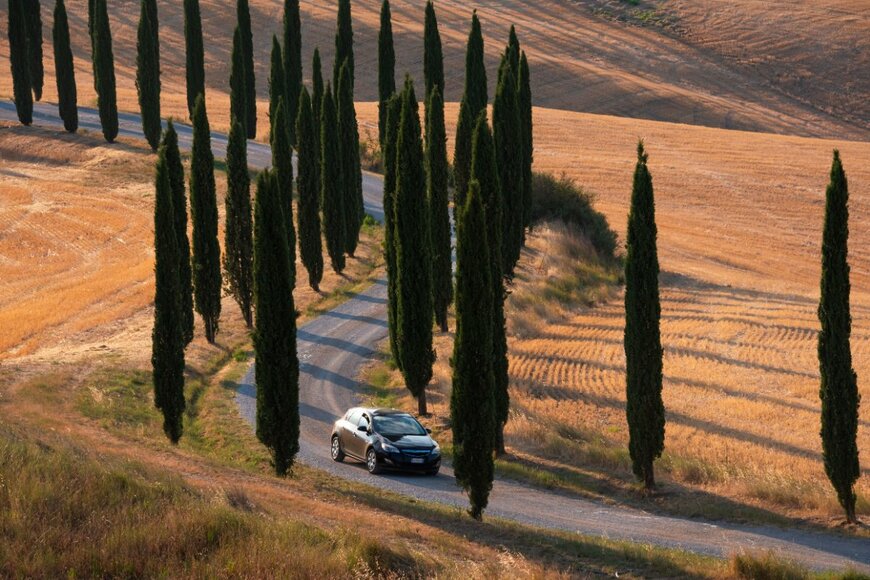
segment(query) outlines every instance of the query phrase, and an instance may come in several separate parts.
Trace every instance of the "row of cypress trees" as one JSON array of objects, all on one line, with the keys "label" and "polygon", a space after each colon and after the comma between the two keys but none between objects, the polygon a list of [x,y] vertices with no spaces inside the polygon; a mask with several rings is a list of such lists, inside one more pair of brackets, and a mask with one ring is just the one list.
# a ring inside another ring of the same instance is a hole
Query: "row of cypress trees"
[{"label": "row of cypress trees", "polygon": [[41,101],[44,82],[42,22],[40,0],[10,0],[9,4],[7,33],[10,46],[10,57],[13,80],[13,94],[19,121],[25,125],[30,125],[32,121],[33,100]]}]

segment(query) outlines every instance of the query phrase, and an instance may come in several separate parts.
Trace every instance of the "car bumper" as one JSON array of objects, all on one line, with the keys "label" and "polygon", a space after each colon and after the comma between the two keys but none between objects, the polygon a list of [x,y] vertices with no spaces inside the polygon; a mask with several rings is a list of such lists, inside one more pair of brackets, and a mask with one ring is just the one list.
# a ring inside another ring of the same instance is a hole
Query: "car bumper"
[{"label": "car bumper", "polygon": [[[434,456],[416,457],[410,457],[400,453],[386,453],[382,452],[377,454],[384,467],[397,470],[408,471],[428,472],[439,468],[441,463],[441,455]],[[414,460],[421,459],[420,463]]]}]

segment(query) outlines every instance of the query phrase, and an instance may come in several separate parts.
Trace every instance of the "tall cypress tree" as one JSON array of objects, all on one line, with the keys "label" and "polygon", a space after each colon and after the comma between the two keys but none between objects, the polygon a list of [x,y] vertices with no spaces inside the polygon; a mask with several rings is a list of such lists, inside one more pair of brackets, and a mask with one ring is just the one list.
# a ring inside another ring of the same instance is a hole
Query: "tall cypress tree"
[{"label": "tall cypress tree", "polygon": [[524,150],[523,171],[524,227],[529,228],[531,224],[532,200],[532,185],[533,147],[533,119],[532,98],[529,67],[525,52],[523,51],[520,58],[518,85],[518,101],[523,129]]},{"label": "tall cypress tree", "polygon": [[184,26],[186,53],[186,80],[188,111],[192,119],[197,97],[205,94],[204,48],[199,0],[184,0]]},{"label": "tall cypress tree", "polygon": [[447,312],[453,300],[452,248],[448,193],[449,169],[447,156],[446,133],[444,115],[444,104],[437,83],[428,99],[426,146],[427,188],[428,203],[430,211],[432,257],[433,299],[435,320],[442,332],[448,331]]},{"label": "tall cypress tree", "polygon": [[157,20],[152,20],[157,12],[156,0],[141,0],[140,11],[140,17],[137,34],[137,63],[136,84],[144,134],[151,148],[156,151],[160,141],[161,135],[160,91],[161,89],[159,51],[159,38],[156,33],[158,25]]},{"label": "tall cypress tree", "polygon": [[253,40],[249,5],[248,0],[238,0],[237,7],[237,20],[240,31],[245,65],[246,123],[247,135],[249,139],[255,139],[257,130],[257,114],[256,91],[253,49]]},{"label": "tall cypress tree", "polygon": [[77,92],[73,56],[71,49],[68,19],[64,0],[57,0],[55,5],[53,31],[52,35],[53,39],[55,64],[58,98],[59,115],[64,122],[65,129],[71,133],[75,133],[78,127]]},{"label": "tall cypress tree", "polygon": [[183,319],[181,309],[181,286],[179,276],[179,254],[174,228],[174,217],[173,196],[165,148],[161,147],[157,163],[154,223],[155,239],[155,277],[154,324],[152,334],[152,362],[155,406],[160,409],[164,417],[163,430],[173,444],[179,442],[183,429],[183,413],[185,408],[184,385],[184,356]]},{"label": "tall cypress tree", "polygon": [[341,67],[347,62],[349,68],[351,83],[351,93],[353,94],[355,68],[354,61],[353,36],[351,5],[350,0],[339,0],[337,19],[337,25],[335,39],[335,55],[333,75],[333,86],[337,94],[339,86]]},{"label": "tall cypress tree", "polygon": [[849,215],[848,200],[848,184],[839,153],[835,150],[827,191],[822,251],[821,297],[818,311],[821,327],[818,342],[818,354],[821,378],[820,395],[822,404],[821,417],[821,434],[825,471],[835,490],[840,504],[844,508],[848,523],[857,523],[854,484],[860,475],[859,458],[857,443],[858,413],[860,398],[857,386],[857,376],[853,368],[850,343],[851,325],[850,300],[850,267],[848,261]]},{"label": "tall cypress tree", "polygon": [[26,22],[23,0],[9,0],[9,12],[8,35],[10,47],[10,59],[13,82],[14,99],[19,120],[23,125],[28,126],[32,123],[33,97],[31,90],[31,83],[28,56]]},{"label": "tall cypress tree", "polygon": [[624,342],[626,358],[627,403],[626,411],[630,437],[629,448],[634,473],[647,489],[655,488],[653,463],[661,454],[664,448],[665,416],[662,394],[662,350],[660,334],[660,322],[661,310],[658,284],[659,266],[657,255],[657,231],[652,178],[647,166],[647,156],[641,141],[638,145],[638,160],[634,176],[631,206],[628,223],[625,268],[625,297],[626,321]]},{"label": "tall cypress tree", "polygon": [[524,156],[524,146],[522,124],[517,99],[517,86],[510,62],[510,49],[503,57],[499,73],[499,82],[493,106],[493,130],[504,206],[502,241],[503,273],[512,279],[515,266],[519,260],[524,238],[523,162]]},{"label": "tall cypress tree", "polygon": [[487,80],[484,59],[484,43],[480,23],[476,11],[473,15],[471,29],[467,45],[466,62],[466,71],[464,91],[460,106],[460,115],[456,134],[454,160],[455,182],[458,198],[454,204],[455,208],[462,204],[462,197],[468,189],[471,161],[471,151],[472,137],[477,121],[479,113],[486,108],[488,101]]},{"label": "tall cypress tree", "polygon": [[[245,61],[244,57],[240,30],[238,26],[235,28],[232,52],[232,59],[229,85],[230,83],[230,113],[231,123],[238,121],[240,125],[245,126],[247,122],[247,115],[245,81]],[[245,130],[245,135],[247,140],[247,130]]]},{"label": "tall cypress tree", "polygon": [[492,316],[493,288],[490,273],[487,218],[484,208],[479,184],[472,180],[464,208],[460,208],[457,227],[456,318],[457,327],[452,360],[453,375],[450,405],[454,452],[453,464],[456,480],[468,493],[471,506],[470,514],[479,521],[487,504],[494,476],[493,448],[496,429],[492,351]]},{"label": "tall cypress tree", "polygon": [[299,197],[298,206],[298,231],[301,260],[308,273],[309,285],[315,292],[319,292],[319,285],[323,277],[324,265],[322,252],[321,229],[319,210],[320,183],[319,178],[319,156],[316,150],[315,127],[311,100],[307,89],[303,86],[299,102],[299,109],[296,121],[297,149],[297,188]]},{"label": "tall cypress tree", "polygon": [[[269,82],[269,93],[270,97],[269,106],[270,132],[270,142],[275,139],[274,134],[275,126],[274,121],[279,103],[283,99],[286,105],[287,100],[286,97],[287,87],[285,77],[285,71],[281,47],[276,35],[273,35],[272,42],[271,62]],[[283,130],[289,130],[286,126]]]},{"label": "tall cypress tree", "polygon": [[321,136],[320,140],[321,154],[321,204],[323,216],[323,227],[327,249],[333,270],[339,274],[344,270],[346,245],[345,236],[346,229],[345,212],[345,203],[342,162],[340,149],[338,121],[331,86],[327,85],[324,95],[321,110]]},{"label": "tall cypress tree", "polygon": [[379,103],[379,144],[383,152],[385,141],[387,115],[387,102],[396,91],[395,76],[395,54],[391,18],[391,12],[389,0],[383,0],[380,16],[380,27],[378,43]]},{"label": "tall cypress tree", "polygon": [[417,101],[411,79],[407,76],[402,97],[402,106],[397,141],[394,241],[396,248],[397,286],[397,340],[402,372],[407,387],[418,402],[418,412],[422,415],[427,414],[426,387],[431,379],[434,360],[432,321],[433,308],[429,214],[425,197],[426,183],[421,129]]},{"label": "tall cypress tree", "polygon": [[42,96],[44,81],[43,52],[43,37],[40,0],[24,0],[28,58],[31,86],[35,100],[40,101]]},{"label": "tall cypress tree", "polygon": [[296,237],[293,216],[293,167],[292,160],[293,154],[289,139],[283,94],[280,94],[275,116],[272,122],[271,132],[273,136],[271,143],[273,171],[278,185],[278,192],[284,214],[284,222],[286,227],[285,238],[287,240],[290,263],[291,284],[295,287],[295,277],[296,253],[295,255]]},{"label": "tall cypress tree", "polygon": [[192,341],[194,334],[194,315],[192,270],[188,232],[187,199],[185,187],[185,174],[178,143],[178,136],[171,118],[164,133],[162,146],[165,149],[170,181],[172,189],[175,220],[174,224],[179,256],[179,275],[181,298],[183,336],[185,346]]},{"label": "tall cypress tree", "polygon": [[472,150],[471,179],[479,183],[486,214],[487,233],[493,294],[492,315],[492,364],[494,380],[495,412],[497,430],[494,432],[495,450],[498,454],[504,453],[504,443],[503,430],[508,418],[509,406],[507,344],[504,308],[505,292],[502,266],[503,262],[501,249],[503,228],[503,199],[497,166],[497,159],[493,137],[487,121],[486,110],[479,114],[472,141]]},{"label": "tall cypress tree", "polygon": [[110,143],[114,142],[119,130],[119,126],[117,106],[116,83],[111,33],[106,0],[95,0],[94,13],[95,20],[94,27],[94,53],[93,57],[99,113],[104,138]]},{"label": "tall cypress tree", "polygon": [[344,205],[345,231],[345,248],[348,255],[353,257],[359,241],[359,237],[363,214],[363,206],[361,182],[362,178],[359,153],[359,136],[349,66],[347,62],[341,69],[337,96],[338,118],[340,137],[340,147],[343,193],[345,197]]},{"label": "tall cypress tree", "polygon": [[521,49],[516,30],[514,25],[512,25],[509,32],[509,39],[506,54],[509,58],[509,62],[513,75],[516,80],[519,77]]},{"label": "tall cypress tree", "polygon": [[398,128],[401,114],[402,100],[399,95],[395,94],[387,101],[387,122],[384,147],[384,184],[383,199],[385,238],[384,244],[385,250],[385,258],[388,281],[388,321],[390,348],[393,360],[399,369],[401,365],[398,348],[397,309],[397,277],[395,227],[395,195]]},{"label": "tall cypress tree", "polygon": [[299,365],[296,347],[296,315],[291,277],[289,270],[289,253],[286,241],[286,227],[276,177],[267,169],[258,176],[255,209],[254,290],[256,317],[254,338],[257,396],[257,435],[259,440],[271,450],[276,473],[282,477],[292,468],[295,456],[299,449]]},{"label": "tall cypress tree", "polygon": [[[324,94],[324,87],[319,49],[315,49],[312,61],[312,109],[315,126],[316,149],[319,160],[322,152],[320,141],[322,123],[321,116]],[[322,163],[318,161],[318,169]]]},{"label": "tall cypress tree", "polygon": [[214,171],[214,157],[211,149],[210,130],[204,97],[200,95],[194,108],[193,125],[193,141],[191,155],[190,201],[193,226],[193,284],[196,310],[202,317],[208,342],[213,344],[218,331],[221,308],[221,268],[220,247],[218,241],[218,217]]},{"label": "tall cypress tree", "polygon": [[253,290],[253,231],[250,189],[250,179],[247,156],[247,140],[245,131],[239,119],[234,117],[229,135],[226,155],[227,177],[227,194],[225,200],[226,219],[225,234],[225,250],[223,258],[227,290],[239,306],[247,327],[251,329],[253,322],[252,310]]},{"label": "tall cypress tree", "polygon": [[283,37],[284,45],[284,51],[283,60],[285,69],[286,93],[286,99],[291,145],[297,146],[297,139],[295,123],[298,115],[300,93],[303,85],[302,62],[301,18],[300,17],[299,0],[285,0],[284,5]]},{"label": "tall cypress tree", "polygon": [[[424,36],[424,72],[427,106],[429,106],[428,100],[432,95],[433,89],[437,86],[443,101],[445,89],[442,43],[433,2],[428,0],[425,11]],[[429,118],[427,113],[427,123]],[[429,129],[427,124],[427,134]]]}]

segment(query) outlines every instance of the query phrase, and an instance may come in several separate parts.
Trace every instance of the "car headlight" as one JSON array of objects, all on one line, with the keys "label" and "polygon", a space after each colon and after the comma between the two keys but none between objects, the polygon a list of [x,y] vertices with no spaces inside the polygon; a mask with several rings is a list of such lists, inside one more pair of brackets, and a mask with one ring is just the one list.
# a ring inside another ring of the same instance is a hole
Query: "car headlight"
[{"label": "car headlight", "polygon": [[385,452],[392,453],[399,453],[399,449],[396,447],[388,443],[382,443],[382,448]]},{"label": "car headlight", "polygon": [[440,454],[440,447],[438,443],[436,442],[434,447],[431,452],[431,454],[438,455],[436,454]]}]

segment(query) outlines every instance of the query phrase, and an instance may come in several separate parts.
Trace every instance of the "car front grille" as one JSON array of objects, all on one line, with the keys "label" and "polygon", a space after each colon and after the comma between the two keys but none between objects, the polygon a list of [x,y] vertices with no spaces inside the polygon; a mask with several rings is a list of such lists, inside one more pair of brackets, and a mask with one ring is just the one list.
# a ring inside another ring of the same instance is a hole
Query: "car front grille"
[{"label": "car front grille", "polygon": [[402,454],[412,457],[423,457],[427,456],[431,453],[431,449],[401,449]]}]

